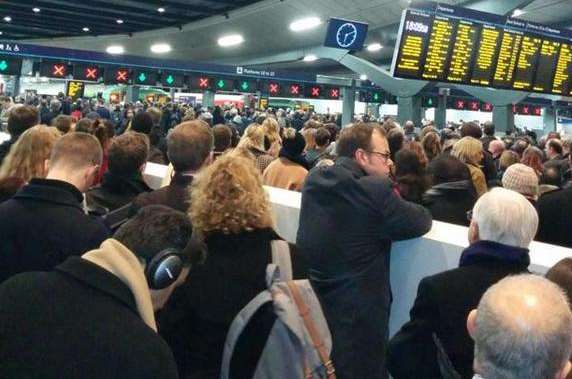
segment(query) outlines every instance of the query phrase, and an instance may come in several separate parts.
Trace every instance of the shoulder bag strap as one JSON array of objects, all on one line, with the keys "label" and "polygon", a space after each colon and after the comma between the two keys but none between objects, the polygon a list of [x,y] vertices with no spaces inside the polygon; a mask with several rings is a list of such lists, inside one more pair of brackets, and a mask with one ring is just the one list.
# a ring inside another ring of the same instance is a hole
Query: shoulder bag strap
[{"label": "shoulder bag strap", "polygon": [[327,351],[310,315],[310,310],[302,298],[299,291],[298,287],[294,281],[288,281],[287,284],[297,308],[312,341],[313,346],[317,351],[322,363],[326,369],[326,375],[328,379],[336,379],[335,369]]}]

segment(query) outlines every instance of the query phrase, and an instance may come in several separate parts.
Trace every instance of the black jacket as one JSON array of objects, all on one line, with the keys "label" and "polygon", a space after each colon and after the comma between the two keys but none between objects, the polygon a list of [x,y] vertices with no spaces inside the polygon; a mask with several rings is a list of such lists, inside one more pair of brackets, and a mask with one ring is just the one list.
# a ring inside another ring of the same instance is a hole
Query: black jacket
[{"label": "black jacket", "polygon": [[29,184],[20,189],[12,199],[0,204],[0,235],[2,239],[0,246],[0,283],[15,274],[26,271],[43,271],[50,270],[71,255],[80,255],[99,246],[109,236],[109,231],[100,221],[85,214],[82,208],[83,195],[72,185],[62,181],[42,179],[32,179]]},{"label": "black jacket", "polygon": [[487,183],[491,182],[495,182],[497,178],[497,169],[492,155],[488,150],[483,150],[482,170],[484,174]]},{"label": "black jacket", "polygon": [[572,215],[572,187],[566,189],[553,191],[545,194],[540,197],[537,203],[537,208],[539,216],[539,226],[537,236],[538,241],[554,244],[572,248],[572,234],[570,228],[570,215]]},{"label": "black jacket", "polygon": [[138,195],[133,202],[133,209],[136,210],[148,205],[164,205],[169,207],[186,213],[190,206],[189,188],[192,182],[193,177],[189,175],[185,176],[175,173],[169,185],[154,191]]},{"label": "black jacket", "polygon": [[0,167],[2,164],[4,159],[7,155],[8,154],[11,147],[15,142],[17,140],[17,136],[16,138],[12,137],[11,139],[7,140],[0,144]]},{"label": "black jacket", "polygon": [[[266,289],[265,275],[266,267],[271,261],[270,241],[281,238],[271,229],[262,229],[249,232],[244,232],[236,235],[230,234],[214,233],[205,240],[208,250],[206,261],[201,265],[194,266],[184,285],[176,289],[172,297],[158,318],[160,333],[171,346],[179,367],[179,373],[182,378],[218,378],[226,336],[231,323],[243,307],[262,291]],[[302,260],[291,246],[294,278],[299,279],[305,277],[305,266]],[[261,339],[267,336],[254,336]],[[256,343],[251,339],[250,344]]]},{"label": "black jacket", "polygon": [[104,209],[109,212],[129,203],[138,195],[145,192],[151,192],[152,190],[144,181],[140,172],[132,176],[120,176],[109,171],[104,174],[103,179],[101,184],[88,190],[86,194],[86,200],[87,204],[90,209]]},{"label": "black jacket", "polygon": [[431,217],[428,211],[421,206],[406,201],[397,196],[388,180],[366,174],[354,160],[340,156],[334,166],[316,168],[310,171],[303,188],[297,244],[309,264],[309,277],[320,299],[333,339],[333,361],[340,378],[384,378],[387,374],[385,368],[385,351],[387,339],[387,329],[391,300],[389,276],[390,250],[392,241],[418,237],[426,233],[431,228]]},{"label": "black jacket", "polygon": [[122,281],[107,271],[92,263],[77,257],[72,257],[49,273],[32,272],[15,276],[0,286],[0,356],[0,378],[29,379],[35,378],[56,379],[62,378],[79,379],[97,378],[118,379],[136,379],[177,378],[176,366],[172,354],[167,345],[157,333],[146,325],[140,317],[131,291]]},{"label": "black jacket", "polygon": [[476,193],[472,183],[469,179],[463,181],[459,181],[439,184],[432,187],[423,195],[423,204],[431,213],[434,220],[446,222],[455,224],[468,226],[469,222],[466,215],[468,211],[472,209],[477,199]]},{"label": "black jacket", "polygon": [[[441,341],[447,354],[457,371],[465,378],[472,379],[473,372],[472,368],[474,344],[466,329],[467,316],[472,309],[476,309],[481,297],[488,288],[506,276],[526,272],[529,262],[528,250],[487,241],[479,241],[465,250],[464,255],[469,251],[473,254],[473,259],[465,263],[461,262],[461,267],[424,278],[419,284],[417,297],[410,313],[410,319],[390,341],[388,352],[388,366],[393,379],[426,379],[441,378],[438,365],[436,350],[432,336],[434,332]],[[520,259],[503,258],[515,255]]]}]

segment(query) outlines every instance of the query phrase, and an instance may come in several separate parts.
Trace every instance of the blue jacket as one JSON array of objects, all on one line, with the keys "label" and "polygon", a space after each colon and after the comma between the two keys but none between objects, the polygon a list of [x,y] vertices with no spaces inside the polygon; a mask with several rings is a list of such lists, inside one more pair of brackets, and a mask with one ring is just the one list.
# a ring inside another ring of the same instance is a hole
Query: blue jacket
[{"label": "blue jacket", "polygon": [[302,191],[302,202],[297,242],[302,254],[309,262],[309,277],[320,299],[333,339],[333,360],[339,378],[386,378],[385,355],[387,340],[387,329],[391,299],[391,293],[389,277],[391,241],[418,237],[426,233],[431,228],[431,214],[421,206],[403,200],[396,195],[389,180],[367,175],[351,158],[339,157],[334,166],[315,169],[310,172]]}]

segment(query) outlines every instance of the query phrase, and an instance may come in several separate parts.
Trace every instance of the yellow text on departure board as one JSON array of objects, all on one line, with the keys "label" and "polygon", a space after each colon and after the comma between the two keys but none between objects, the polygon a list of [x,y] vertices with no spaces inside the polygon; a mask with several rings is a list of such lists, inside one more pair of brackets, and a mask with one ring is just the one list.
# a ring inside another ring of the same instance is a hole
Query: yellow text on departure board
[{"label": "yellow text on departure board", "polygon": [[429,42],[427,54],[424,69],[422,76],[426,79],[437,79],[443,77],[450,44],[454,25],[451,21],[444,19],[435,19],[433,25]]}]

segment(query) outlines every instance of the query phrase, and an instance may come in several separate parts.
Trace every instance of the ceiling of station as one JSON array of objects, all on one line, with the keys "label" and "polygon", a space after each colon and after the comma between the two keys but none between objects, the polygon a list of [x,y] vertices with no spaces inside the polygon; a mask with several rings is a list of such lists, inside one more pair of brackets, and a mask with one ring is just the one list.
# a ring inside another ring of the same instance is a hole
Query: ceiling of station
[{"label": "ceiling of station", "polygon": [[94,36],[106,34],[133,33],[167,27],[177,27],[213,16],[225,14],[243,6],[255,3],[261,0],[172,0],[168,1],[152,0],[92,0],[88,1],[72,0],[2,0],[0,4],[0,29],[3,38],[16,40],[34,38],[56,38],[87,35]]},{"label": "ceiling of station", "polygon": [[[170,16],[171,4],[186,4],[173,18],[180,16],[178,23],[189,13],[199,18],[188,17],[181,27],[166,27],[150,31],[134,32],[130,35],[116,30],[117,24],[109,23],[113,26],[101,33],[110,35],[41,39],[26,39],[32,43],[104,52],[109,45],[123,45],[126,54],[152,57],[227,64],[241,64],[253,60],[264,61],[264,58],[287,52],[293,52],[282,61],[271,65],[273,69],[303,70],[326,74],[354,75],[336,62],[328,60],[320,60],[313,62],[303,62],[302,58],[309,49],[323,45],[327,21],[331,16],[369,23],[367,44],[377,42],[385,46],[378,52],[361,51],[355,54],[379,65],[388,65],[392,58],[401,12],[411,4],[410,0],[281,0],[245,1],[230,0],[124,1],[99,0],[89,2],[90,6],[94,3],[110,3],[134,6],[138,4],[150,8],[146,11],[131,12],[134,18],[147,14],[158,23],[162,16],[157,13],[158,4],[164,4],[166,11],[163,16]],[[572,0],[446,0],[440,2],[490,11],[498,6],[500,15],[507,8],[507,3],[514,5],[509,9],[519,9],[525,12],[518,16],[527,20],[565,28],[572,27]],[[321,25],[313,29],[298,33],[291,31],[288,26],[292,21],[309,16],[319,17],[322,21]],[[241,34],[245,41],[237,46],[222,48],[217,43],[218,38],[230,34]],[[0,11],[6,4],[79,3],[57,0],[29,1],[15,0],[0,2]],[[157,43],[168,43],[173,49],[169,52],[158,56],[150,52],[150,46]],[[220,10],[212,16],[196,14],[206,10],[197,4],[206,4],[208,9]],[[132,25],[131,16],[124,15],[124,25]],[[80,17],[74,21],[75,26],[84,20]],[[18,23],[15,16],[12,24]]]}]

